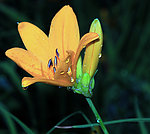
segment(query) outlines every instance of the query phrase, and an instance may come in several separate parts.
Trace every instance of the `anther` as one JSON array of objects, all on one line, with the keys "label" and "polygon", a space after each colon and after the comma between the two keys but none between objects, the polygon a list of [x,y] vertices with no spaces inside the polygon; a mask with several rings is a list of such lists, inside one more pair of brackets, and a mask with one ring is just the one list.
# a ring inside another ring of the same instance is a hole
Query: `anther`
[{"label": "anther", "polygon": [[56,72],[56,68],[54,66],[53,68],[54,74]]},{"label": "anther", "polygon": [[51,58],[48,62],[48,66],[50,69],[50,66],[54,66],[53,65]]},{"label": "anther", "polygon": [[54,66],[58,65],[57,64],[57,57],[55,56],[54,62]]},{"label": "anther", "polygon": [[56,55],[59,57],[58,49],[56,49]]}]

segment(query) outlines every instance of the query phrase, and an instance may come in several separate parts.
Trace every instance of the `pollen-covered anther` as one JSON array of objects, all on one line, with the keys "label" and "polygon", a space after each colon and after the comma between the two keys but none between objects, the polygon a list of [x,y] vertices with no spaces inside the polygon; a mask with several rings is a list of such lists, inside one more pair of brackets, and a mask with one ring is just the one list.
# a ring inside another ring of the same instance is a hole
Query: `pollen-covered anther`
[{"label": "pollen-covered anther", "polygon": [[48,67],[49,69],[52,65],[53,67],[53,65],[51,58],[48,62]]},{"label": "pollen-covered anther", "polygon": [[56,48],[56,54],[59,59],[59,57],[58,48],[57,50]]},{"label": "pollen-covered anther", "polygon": [[53,68],[54,74],[56,72],[56,68],[54,66]]},{"label": "pollen-covered anther", "polygon": [[55,68],[57,65],[57,57],[55,55],[54,64]]}]

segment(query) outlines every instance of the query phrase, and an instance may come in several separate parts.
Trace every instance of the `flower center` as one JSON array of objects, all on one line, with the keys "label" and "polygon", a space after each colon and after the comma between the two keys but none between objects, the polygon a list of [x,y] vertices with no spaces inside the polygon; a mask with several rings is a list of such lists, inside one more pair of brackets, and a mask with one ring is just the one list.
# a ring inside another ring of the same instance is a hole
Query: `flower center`
[{"label": "flower center", "polygon": [[48,62],[48,69],[50,70],[50,74],[51,74],[49,78],[52,79],[64,79],[68,80],[73,83],[74,81],[73,77],[72,76],[72,63],[71,56],[69,53],[66,59],[63,59],[63,58],[60,60],[58,49],[56,49],[56,53],[55,57],[50,59]]}]

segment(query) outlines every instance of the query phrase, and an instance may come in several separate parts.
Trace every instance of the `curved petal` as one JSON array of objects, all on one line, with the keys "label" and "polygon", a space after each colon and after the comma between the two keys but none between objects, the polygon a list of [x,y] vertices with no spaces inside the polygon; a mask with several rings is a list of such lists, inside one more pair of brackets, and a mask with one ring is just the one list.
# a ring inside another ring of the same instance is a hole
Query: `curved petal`
[{"label": "curved petal", "polygon": [[101,56],[101,52],[103,43],[103,34],[101,25],[99,20],[97,19],[95,19],[92,23],[90,28],[90,32],[94,32],[99,34],[100,36],[100,40],[96,40],[96,41],[89,44],[86,48],[83,62],[83,73],[87,73],[92,77],[94,74],[97,68],[99,60]]},{"label": "curved petal", "polygon": [[33,76],[38,77],[43,77],[47,75],[45,71],[42,71],[45,69],[43,69],[41,61],[30,52],[24,49],[20,48],[12,48],[8,50],[7,50],[5,54],[6,54],[6,56],[13,60],[15,62],[22,68],[26,71]]},{"label": "curved petal", "polygon": [[22,80],[22,87],[24,87],[24,88],[29,86],[29,85],[33,84],[37,82],[40,82],[49,84],[59,86],[66,87],[71,86],[74,84],[63,80],[62,78],[62,80],[58,80],[46,79],[35,77],[34,78],[28,77],[24,77]]},{"label": "curved petal", "polygon": [[99,35],[96,33],[91,32],[86,34],[81,38],[81,39],[79,43],[79,46],[76,52],[74,61],[73,62],[73,66],[74,64],[73,69],[73,78],[77,77],[76,76],[76,67],[78,59],[79,56],[81,51],[83,51],[81,50],[87,46],[85,45],[87,45],[93,41],[97,40],[98,38],[99,40]]},{"label": "curved petal", "polygon": [[49,43],[52,44],[53,50],[53,54],[55,54],[55,49],[57,48],[60,54],[60,58],[62,57],[66,58],[67,54],[66,52],[67,50],[71,50],[75,52],[77,52],[76,51],[78,47],[80,38],[78,24],[76,17],[76,16],[73,11],[71,7],[69,6],[65,6],[56,14],[51,23],[49,37]]},{"label": "curved petal", "polygon": [[28,50],[30,51],[42,61],[45,62],[47,62],[51,56],[50,57],[51,53],[49,52],[50,48],[50,47],[48,43],[48,38],[46,34],[44,32],[34,25],[28,22],[22,22],[18,24],[18,30],[24,44],[27,49]]}]

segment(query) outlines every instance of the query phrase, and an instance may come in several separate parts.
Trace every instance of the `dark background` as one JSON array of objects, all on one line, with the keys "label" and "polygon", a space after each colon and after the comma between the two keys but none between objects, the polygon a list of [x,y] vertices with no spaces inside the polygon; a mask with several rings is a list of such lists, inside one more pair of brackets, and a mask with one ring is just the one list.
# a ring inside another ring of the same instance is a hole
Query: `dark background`
[{"label": "dark background", "polygon": [[[101,22],[104,34],[104,42],[102,54],[98,68],[98,72],[95,77],[96,82],[94,92],[92,99],[101,116],[104,121],[123,119],[137,117],[150,117],[150,46],[150,0],[144,0],[74,0],[70,1],[64,0],[0,0],[0,106],[2,105],[10,112],[18,118],[36,133],[39,134],[44,134],[58,122],[68,115],[76,111],[83,111],[93,123],[96,122],[93,114],[85,100],[84,96],[76,94],[64,88],[39,83],[29,86],[28,90],[22,90],[21,83],[21,79],[25,76],[29,76],[26,72],[5,56],[5,51],[10,48],[15,47],[25,48],[17,31],[17,22],[26,21],[33,23],[43,30],[48,35],[50,23],[55,14],[65,5],[68,4],[72,7],[78,19],[81,36],[89,31],[90,23],[97,17]],[[146,123],[141,124],[137,123],[123,123],[121,124],[115,124],[106,126],[111,134],[148,134],[150,125]],[[89,128],[85,129],[55,130],[51,133],[66,134],[91,133]],[[4,116],[0,112],[0,134],[9,134],[10,132],[7,122]],[[81,115],[77,115],[62,124],[64,125],[87,124]],[[23,134],[25,133],[17,123],[15,124],[18,134]]]}]

